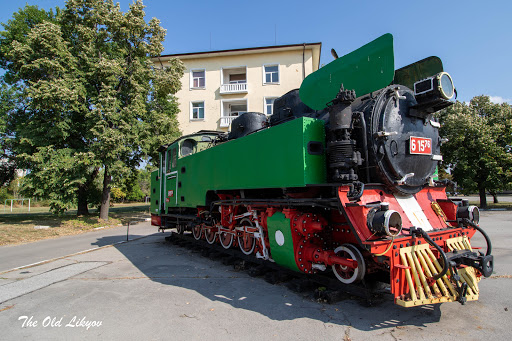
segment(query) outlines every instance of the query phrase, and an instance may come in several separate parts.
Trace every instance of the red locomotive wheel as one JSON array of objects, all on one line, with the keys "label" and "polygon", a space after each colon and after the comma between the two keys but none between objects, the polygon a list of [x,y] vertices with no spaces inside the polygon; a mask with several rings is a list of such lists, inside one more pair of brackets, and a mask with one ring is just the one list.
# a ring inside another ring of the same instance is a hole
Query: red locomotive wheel
[{"label": "red locomotive wheel", "polygon": [[243,230],[239,232],[238,239],[238,243],[242,252],[247,255],[248,255],[252,254],[254,250],[256,245],[256,241],[254,237],[254,234],[246,231],[245,226],[253,226],[253,224],[251,220],[247,218],[245,218],[241,220],[241,224],[244,228]]},{"label": "red locomotive wheel", "polygon": [[202,231],[202,226],[200,225],[194,225],[196,226],[192,227],[192,231],[194,239],[199,240],[201,239]]},{"label": "red locomotive wheel", "polygon": [[206,241],[210,244],[214,244],[216,242],[217,238],[217,229],[213,227],[209,227],[211,228],[206,228],[204,229],[204,233]]},{"label": "red locomotive wheel", "polygon": [[229,249],[232,245],[234,241],[234,235],[231,233],[225,232],[221,232],[219,235],[219,239],[220,243],[225,249]]},{"label": "red locomotive wheel", "polygon": [[335,264],[331,267],[335,275],[341,282],[345,284],[349,284],[358,282],[362,280],[364,276],[366,271],[366,267],[364,259],[360,251],[354,245],[350,244],[344,244],[334,250],[337,256],[343,257],[355,260],[359,263],[357,268],[351,268],[347,266],[343,266]]}]

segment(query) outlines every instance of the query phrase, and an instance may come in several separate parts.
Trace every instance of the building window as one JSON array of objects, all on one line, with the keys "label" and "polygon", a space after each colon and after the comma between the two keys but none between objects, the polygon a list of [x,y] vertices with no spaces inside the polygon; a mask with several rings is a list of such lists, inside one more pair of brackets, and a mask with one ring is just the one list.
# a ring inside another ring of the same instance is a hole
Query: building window
[{"label": "building window", "polygon": [[246,74],[230,74],[229,77],[229,84],[235,84],[246,83]]},{"label": "building window", "polygon": [[264,113],[267,115],[272,115],[273,113],[273,108],[274,100],[276,99],[275,97],[271,97],[271,98],[268,97],[264,99],[265,103],[264,104]]},{"label": "building window", "polygon": [[230,115],[228,116],[239,116],[247,112],[247,105],[245,104],[234,104],[230,105]]},{"label": "building window", "polygon": [[203,69],[199,70],[192,70],[191,73],[192,74],[191,81],[191,88],[205,88],[205,70]]},{"label": "building window", "polygon": [[264,83],[267,84],[279,83],[279,66],[277,65],[265,65],[264,68]]},{"label": "building window", "polygon": [[191,105],[191,115],[190,119],[193,120],[204,120],[204,102],[192,102]]}]

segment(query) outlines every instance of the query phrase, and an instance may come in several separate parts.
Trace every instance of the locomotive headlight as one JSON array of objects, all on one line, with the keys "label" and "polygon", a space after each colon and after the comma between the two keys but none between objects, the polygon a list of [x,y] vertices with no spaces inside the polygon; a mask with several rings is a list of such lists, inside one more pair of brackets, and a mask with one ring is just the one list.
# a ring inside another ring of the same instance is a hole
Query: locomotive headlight
[{"label": "locomotive headlight", "polygon": [[414,93],[417,104],[411,107],[410,115],[418,117],[425,118],[429,115],[453,104],[451,100],[456,93],[451,76],[445,72],[440,72],[440,73],[414,83]]},{"label": "locomotive headlight", "polygon": [[439,97],[446,100],[450,100],[454,95],[455,92],[453,82],[451,76],[445,72],[441,72],[433,76],[417,82],[414,84],[414,88],[415,96],[420,99],[423,97]]},{"label": "locomotive headlight", "polygon": [[463,219],[465,218],[477,224],[478,224],[479,220],[479,216],[480,216],[478,207],[476,206],[470,205],[472,206],[461,206],[457,208],[457,219]]},{"label": "locomotive headlight", "polygon": [[391,210],[376,210],[369,213],[367,219],[367,224],[369,228],[373,233],[378,234],[385,234],[391,237],[394,237],[401,233],[402,227],[402,220],[400,215],[397,211]]},{"label": "locomotive headlight", "polygon": [[454,95],[454,87],[453,82],[450,75],[446,72],[442,72],[437,75],[438,83],[438,88],[441,94],[444,98],[448,100],[452,98]]}]

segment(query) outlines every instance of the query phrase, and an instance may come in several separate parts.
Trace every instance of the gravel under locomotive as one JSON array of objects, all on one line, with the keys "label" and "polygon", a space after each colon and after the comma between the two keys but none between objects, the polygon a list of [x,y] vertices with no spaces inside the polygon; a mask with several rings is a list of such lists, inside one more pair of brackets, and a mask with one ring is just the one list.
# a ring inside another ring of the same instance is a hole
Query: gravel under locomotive
[{"label": "gravel under locomotive", "polygon": [[[478,280],[492,273],[493,263],[490,240],[478,224],[478,209],[459,199],[448,199],[445,192],[446,184],[435,179],[435,172],[441,160],[439,126],[432,113],[450,105],[455,91],[450,77],[443,69],[439,58],[431,57],[394,71],[392,36],[387,34],[351,53],[334,61],[307,77],[299,90],[291,91],[274,102],[274,114],[269,118],[259,113],[246,113],[233,121],[230,133],[204,131],[185,136],[159,149],[161,161],[159,170],[153,172],[151,201],[152,223],[163,229],[176,229],[177,234],[191,231],[194,238],[206,240],[209,244],[220,243],[224,248],[239,247],[244,254],[267,260],[296,271],[312,274],[331,271],[343,283],[349,284],[372,278],[384,278],[390,285],[397,304],[406,306],[478,299]],[[470,240],[477,230],[483,234],[487,242],[486,255],[471,249]]]}]

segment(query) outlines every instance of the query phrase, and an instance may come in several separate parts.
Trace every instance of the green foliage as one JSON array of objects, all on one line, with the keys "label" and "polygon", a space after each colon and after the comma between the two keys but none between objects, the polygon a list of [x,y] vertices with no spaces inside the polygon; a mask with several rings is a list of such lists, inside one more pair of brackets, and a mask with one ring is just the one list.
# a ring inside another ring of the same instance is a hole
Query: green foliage
[{"label": "green foliage", "polygon": [[[125,195],[117,197],[122,200],[116,202],[121,202],[125,200],[131,202],[142,201],[145,195],[149,195],[149,184],[146,183],[146,172],[136,169],[128,172],[124,174],[115,182],[117,187],[115,187],[118,193],[122,193]],[[112,188],[112,194],[114,198],[114,188]],[[146,188],[145,192],[141,189]]]},{"label": "green foliage", "polygon": [[445,110],[441,112],[439,116],[442,124],[441,135],[448,138],[448,142],[442,145],[442,151],[445,162],[450,168],[452,177],[466,194],[479,192],[481,197],[481,206],[486,206],[485,193],[500,191],[510,188],[512,183],[512,156],[511,152],[512,140],[512,107],[508,104],[492,104],[487,96],[479,96],[472,99],[469,105],[459,102]]},{"label": "green foliage", "polygon": [[0,204],[4,204],[6,199],[11,199],[12,197],[8,192],[7,187],[5,186],[1,187],[0,188]]},{"label": "green foliage", "polygon": [[123,202],[126,197],[126,193],[121,190],[121,189],[117,187],[113,187],[111,190],[111,194],[114,201],[118,203],[119,203]]},{"label": "green foliage", "polygon": [[[76,204],[76,195],[77,187],[86,182],[87,169],[88,165],[92,162],[90,153],[84,153],[80,154],[70,149],[63,148],[57,149],[52,146],[46,147],[39,147],[36,152],[29,154],[22,154],[18,157],[23,160],[25,164],[30,164],[31,171],[26,177],[28,181],[25,183],[24,192],[27,196],[31,196],[49,199],[51,210],[56,213],[62,213]],[[54,173],[58,171],[58,176]]]},{"label": "green foliage", "polygon": [[8,185],[11,180],[14,179],[15,174],[16,164],[13,159],[10,150],[11,141],[10,140],[10,134],[7,125],[8,113],[12,111],[15,105],[14,102],[15,95],[6,84],[2,83],[0,86],[0,187]]},{"label": "green foliage", "polygon": [[13,48],[12,43],[16,41],[21,43],[25,42],[27,37],[31,30],[41,23],[49,21],[55,23],[60,12],[59,8],[57,8],[54,14],[53,10],[47,11],[38,8],[38,6],[32,6],[27,4],[24,8],[13,14],[13,18],[2,24],[5,30],[0,32],[0,67],[7,71],[3,77],[8,84],[14,84],[19,80],[18,73],[19,70],[17,66],[13,65],[13,61],[9,56]]},{"label": "green foliage", "polygon": [[[110,0],[68,0],[63,11],[44,12],[31,5],[20,11],[4,27],[7,31],[0,33],[0,63],[9,70],[11,84],[20,97],[20,103],[10,112],[8,120],[11,131],[16,132],[12,148],[18,159],[20,167],[31,170],[28,176],[27,194],[50,199],[53,212],[61,212],[77,201],[80,215],[85,213],[80,208],[97,199],[97,178],[102,173],[102,218],[108,218],[110,178],[116,179],[132,172],[145,157],[155,157],[153,153],[159,145],[178,136],[177,103],[172,94],[179,90],[184,67],[179,60],[171,61],[171,67],[164,69],[153,68],[150,58],[162,54],[165,32],[156,18],[145,22],[142,1],[134,2],[126,13],[121,12],[119,5]],[[32,18],[26,26],[22,26],[23,18]],[[22,35],[12,31],[20,26]]]}]

